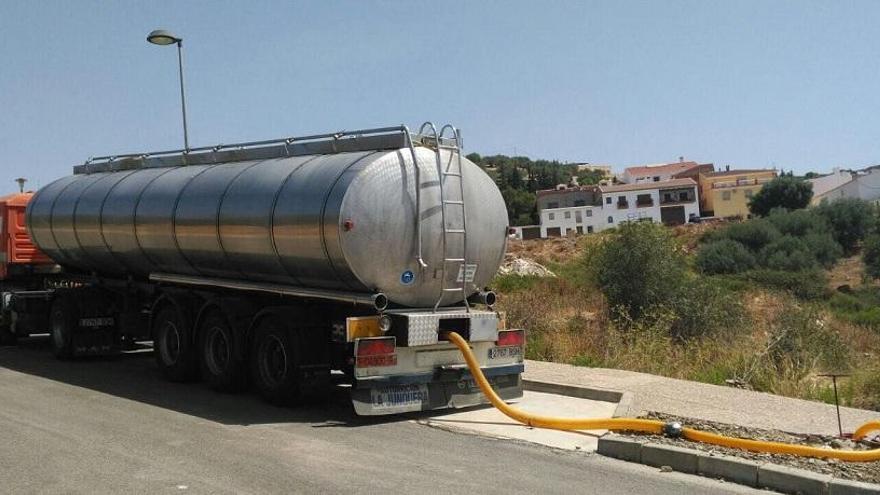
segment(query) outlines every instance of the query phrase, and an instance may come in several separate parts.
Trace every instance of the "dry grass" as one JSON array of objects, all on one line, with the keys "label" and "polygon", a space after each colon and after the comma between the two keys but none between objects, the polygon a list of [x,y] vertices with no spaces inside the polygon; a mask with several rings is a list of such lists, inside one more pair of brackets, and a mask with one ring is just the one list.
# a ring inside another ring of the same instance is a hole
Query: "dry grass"
[{"label": "dry grass", "polygon": [[[830,382],[816,375],[830,371],[852,371],[855,375],[841,387],[843,404],[880,410],[880,367],[877,354],[880,349],[880,332],[837,319],[823,307],[800,302],[787,295],[760,289],[739,292],[747,315],[745,322],[716,335],[681,342],[669,337],[668,327],[661,318],[649,324],[636,323],[620,329],[609,316],[609,310],[599,290],[576,278],[578,256],[594,242],[601,242],[602,236],[583,236],[576,240],[526,241],[513,251],[516,255],[564,268],[560,277],[536,280],[527,287],[521,287],[499,295],[499,309],[506,312],[509,326],[528,329],[528,358],[580,365],[625,369],[717,384],[731,383],[786,396],[831,401]],[[842,369],[831,369],[822,356],[838,344],[845,353],[845,364],[835,366]],[[782,344],[799,346],[796,351],[779,351]],[[792,321],[791,315],[803,315],[800,320]]]}]

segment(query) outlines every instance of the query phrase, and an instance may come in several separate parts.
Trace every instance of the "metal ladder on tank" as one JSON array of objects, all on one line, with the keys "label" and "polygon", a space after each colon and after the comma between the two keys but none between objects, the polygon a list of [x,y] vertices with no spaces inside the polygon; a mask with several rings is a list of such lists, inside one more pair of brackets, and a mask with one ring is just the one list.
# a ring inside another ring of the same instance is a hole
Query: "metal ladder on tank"
[{"label": "metal ladder on tank", "polygon": [[[467,300],[468,293],[467,289],[468,279],[466,212],[464,189],[464,181],[461,152],[461,136],[459,130],[450,124],[443,126],[439,133],[433,123],[425,122],[418,133],[433,139],[437,167],[441,206],[442,240],[442,260],[440,270],[441,289],[440,294],[434,306],[434,311],[437,311],[446,294],[457,292],[461,294],[466,311],[470,313],[470,306]],[[447,287],[447,282],[449,265],[457,262],[461,276],[460,285],[453,287]],[[461,228],[451,228],[447,222],[447,208],[460,208],[461,216]],[[458,182],[459,200],[448,199],[447,189],[443,182],[449,177],[453,177]],[[450,237],[459,238],[461,245],[461,257],[454,258],[449,256]],[[447,150],[451,154],[447,168],[443,168],[442,150]],[[447,132],[451,132],[451,136],[446,136]],[[444,144],[450,141],[454,144]],[[425,133],[430,130],[430,134]]]}]

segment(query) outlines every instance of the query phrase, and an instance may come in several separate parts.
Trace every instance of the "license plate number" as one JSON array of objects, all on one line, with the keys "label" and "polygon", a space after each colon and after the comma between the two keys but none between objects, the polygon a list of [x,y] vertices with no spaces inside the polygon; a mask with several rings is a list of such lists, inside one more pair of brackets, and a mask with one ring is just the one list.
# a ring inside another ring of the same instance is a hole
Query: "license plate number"
[{"label": "license plate number", "polygon": [[113,317],[94,317],[90,318],[83,318],[79,319],[79,326],[82,327],[87,328],[106,327],[113,326],[115,322]]},{"label": "license plate number", "polygon": [[377,409],[419,406],[428,402],[428,387],[424,384],[417,384],[371,389],[372,406]]},{"label": "license plate number", "polygon": [[488,354],[489,359],[503,359],[516,357],[520,357],[522,354],[522,347],[516,346],[506,346],[504,347],[493,347],[489,349]]}]

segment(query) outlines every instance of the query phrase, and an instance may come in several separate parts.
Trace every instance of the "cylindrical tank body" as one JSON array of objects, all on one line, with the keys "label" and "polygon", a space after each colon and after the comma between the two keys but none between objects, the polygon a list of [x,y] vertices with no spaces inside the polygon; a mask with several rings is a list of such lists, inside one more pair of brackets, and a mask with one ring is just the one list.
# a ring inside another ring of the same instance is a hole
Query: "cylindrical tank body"
[{"label": "cylindrical tank body", "polygon": [[[34,242],[58,263],[70,269],[108,276],[146,278],[153,272],[247,280],[344,291],[385,293],[391,302],[410,307],[434,306],[441,294],[441,278],[444,254],[438,167],[434,150],[416,147],[420,184],[422,256],[428,267],[422,267],[417,259],[415,171],[409,149],[298,156],[251,161],[80,174],[62,178],[39,190],[28,206],[27,223]],[[462,158],[468,264],[477,266],[467,290],[470,294],[489,283],[503,258],[508,224],[505,204],[494,182],[475,164]],[[442,175],[444,188],[447,231],[462,228],[458,176]],[[446,258],[462,258],[462,234],[446,233]],[[446,262],[446,287],[460,286],[461,262]],[[454,156],[444,150],[439,157],[444,171],[457,172]],[[447,292],[442,302],[443,306],[461,301],[461,293]]]}]

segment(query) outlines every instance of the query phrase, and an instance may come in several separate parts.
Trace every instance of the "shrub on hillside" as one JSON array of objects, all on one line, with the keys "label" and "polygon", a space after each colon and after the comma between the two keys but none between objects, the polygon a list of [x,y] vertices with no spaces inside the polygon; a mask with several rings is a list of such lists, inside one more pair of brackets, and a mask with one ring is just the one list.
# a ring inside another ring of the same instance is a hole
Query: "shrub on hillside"
[{"label": "shrub on hillside", "polygon": [[770,223],[782,234],[797,237],[803,237],[812,232],[820,231],[828,231],[829,227],[824,217],[820,216],[814,209],[804,209],[791,211],[777,208],[770,212],[766,219]]},{"label": "shrub on hillside", "polygon": [[661,225],[645,222],[623,223],[589,260],[592,266],[595,280],[612,308],[620,309],[633,319],[638,319],[647,308],[670,301],[686,276],[686,266],[684,258],[669,230]]},{"label": "shrub on hillside", "polygon": [[816,212],[828,222],[835,240],[841,245],[845,253],[850,254],[854,253],[858,243],[864,239],[866,235],[874,229],[877,224],[876,211],[875,207],[866,201],[854,198],[842,198],[831,202],[824,202],[816,208]]},{"label": "shrub on hillside", "polygon": [[795,272],[765,269],[759,269],[747,272],[738,276],[743,279],[767,288],[785,291],[801,299],[810,300],[820,300],[828,296],[827,279],[823,271],[817,270],[807,270]]},{"label": "shrub on hillside", "polygon": [[876,234],[869,235],[864,241],[862,251],[862,256],[865,267],[865,274],[872,279],[876,279],[880,278],[880,234]]},{"label": "shrub on hillside", "polygon": [[683,281],[681,288],[676,294],[673,307],[675,317],[671,323],[668,333],[672,337],[679,340],[685,340],[693,338],[716,334],[726,329],[735,328],[741,323],[745,315],[740,297],[726,289],[723,285],[710,278],[693,278]]},{"label": "shrub on hillside", "polygon": [[749,202],[749,210],[753,215],[766,216],[775,208],[784,208],[788,210],[802,209],[808,206],[812,197],[812,184],[802,179],[787,175],[782,175],[766,183],[762,187],[752,198]]},{"label": "shrub on hillside", "polygon": [[813,231],[806,234],[801,240],[812,253],[818,263],[827,268],[831,268],[838,259],[843,256],[843,248],[834,239],[833,235],[827,231]]},{"label": "shrub on hillside", "polygon": [[806,373],[814,371],[817,366],[826,370],[840,370],[845,369],[847,353],[846,345],[839,334],[828,327],[822,320],[818,308],[809,307],[802,309],[791,308],[779,314],[770,336],[771,346],[769,356],[777,362],[787,361]]},{"label": "shrub on hillside", "polygon": [[805,244],[804,242],[792,236],[786,235],[766,245],[760,252],[759,257],[763,266],[772,270],[798,271],[814,268],[817,264],[815,256]]},{"label": "shrub on hillside", "polygon": [[722,239],[702,246],[696,255],[696,266],[705,274],[733,274],[743,272],[754,268],[756,264],[756,257],[741,243],[730,239]]},{"label": "shrub on hillside", "polygon": [[722,231],[721,235],[725,238],[738,242],[755,252],[779,238],[781,234],[769,221],[759,219],[733,224]]}]

